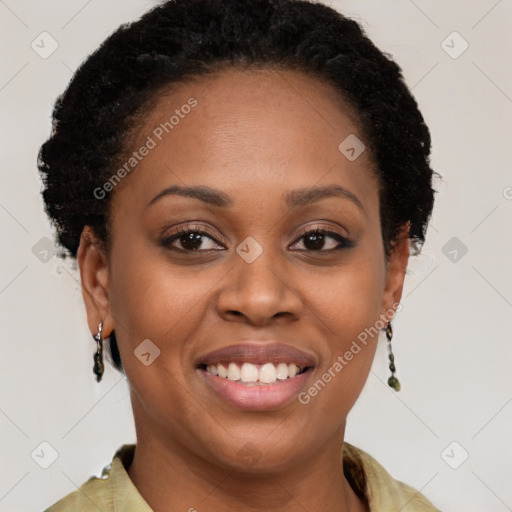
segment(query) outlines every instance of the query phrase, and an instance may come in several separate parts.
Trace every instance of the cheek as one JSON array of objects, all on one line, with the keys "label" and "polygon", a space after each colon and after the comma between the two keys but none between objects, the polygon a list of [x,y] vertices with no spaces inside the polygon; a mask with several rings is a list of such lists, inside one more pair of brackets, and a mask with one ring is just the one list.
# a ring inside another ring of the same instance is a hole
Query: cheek
[{"label": "cheek", "polygon": [[196,331],[205,315],[204,302],[205,290],[212,286],[207,273],[193,272],[190,268],[182,273],[171,266],[140,257],[133,257],[118,265],[115,277],[111,283],[111,307],[115,322],[115,331],[124,368],[132,389],[147,410],[158,416],[155,421],[169,422],[170,411],[184,410],[189,407],[186,376],[189,372],[191,347],[187,340],[194,340]]},{"label": "cheek", "polygon": [[111,282],[111,295],[112,313],[119,327],[124,331],[131,345],[139,343],[145,338],[153,339],[160,347],[164,346],[168,349],[176,349],[179,345],[178,341],[186,337],[191,326],[197,325],[202,317],[202,305],[206,290],[211,286],[210,279],[215,279],[215,275],[210,272],[199,272],[191,266],[180,269],[165,262],[133,257],[119,265],[115,276]]},{"label": "cheek", "polygon": [[[319,383],[306,392],[311,398],[321,394],[318,400],[318,407],[326,407],[325,414],[338,414],[342,408],[347,413],[355,402],[369,374],[383,322],[380,318],[380,310],[384,279],[384,264],[377,258],[373,257],[371,251],[361,251],[357,258],[328,277],[316,280],[314,313],[318,315],[325,339],[329,341],[325,356],[313,382]],[[329,404],[339,404],[339,409],[329,410]]]},{"label": "cheek", "polygon": [[359,250],[351,256],[349,261],[321,278],[316,277],[314,291],[316,311],[320,313],[326,324],[330,327],[333,335],[346,343],[346,338],[356,336],[360,332],[376,322],[379,318],[384,282],[384,275],[385,271],[383,262],[373,256],[371,251],[365,250]]}]

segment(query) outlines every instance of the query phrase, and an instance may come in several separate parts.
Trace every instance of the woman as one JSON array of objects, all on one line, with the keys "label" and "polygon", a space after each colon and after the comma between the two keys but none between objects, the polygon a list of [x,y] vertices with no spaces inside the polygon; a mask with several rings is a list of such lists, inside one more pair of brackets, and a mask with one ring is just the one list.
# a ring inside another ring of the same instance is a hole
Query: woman
[{"label": "woman", "polygon": [[303,1],[250,0],[246,1],[185,0],[160,4],[136,22],[119,28],[79,69],[54,109],[54,130],[39,154],[46,210],[57,229],[58,241],[79,264],[89,328],[97,343],[93,369],[98,381],[103,376],[103,342],[114,366],[128,377],[138,443],[121,446],[100,478],[93,477],[47,510],[113,511],[250,510],[437,511],[422,494],[390,476],[372,456],[344,441],[346,419],[368,376],[381,330],[389,342],[389,386],[400,391],[391,346],[393,317],[399,306],[410,247],[419,252],[433,207],[430,134],[396,64],[380,52],[355,23],[325,5]]}]

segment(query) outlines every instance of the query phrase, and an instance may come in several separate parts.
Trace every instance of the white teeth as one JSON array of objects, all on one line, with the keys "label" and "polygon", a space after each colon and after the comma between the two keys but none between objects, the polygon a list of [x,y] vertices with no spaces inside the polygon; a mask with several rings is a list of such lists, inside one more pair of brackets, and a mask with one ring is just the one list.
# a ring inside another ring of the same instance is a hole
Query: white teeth
[{"label": "white teeth", "polygon": [[236,362],[230,362],[227,368],[221,364],[211,364],[206,366],[206,370],[211,374],[234,381],[240,381],[250,383],[254,383],[259,382],[265,384],[269,384],[274,383],[278,380],[284,380],[295,377],[303,369],[292,363],[280,363],[276,366],[272,363],[268,363],[261,365],[257,365],[250,363],[243,363],[240,368]]},{"label": "white teeth", "polygon": [[[218,376],[223,378],[227,378],[228,374],[228,370],[221,364],[218,364],[217,366]],[[209,366],[213,366],[215,365],[211,365]]]},{"label": "white teeth", "polygon": [[267,363],[262,366],[259,371],[259,381],[265,383],[272,383],[276,381],[276,369],[273,363]]},{"label": "white teeth", "polygon": [[231,362],[233,363],[229,363],[228,369],[227,376],[228,379],[234,381],[240,380],[240,369],[236,364],[236,363]]},{"label": "white teeth", "polygon": [[256,366],[250,363],[244,363],[241,368],[240,373],[240,379],[244,382],[256,382],[258,379],[258,370]]},{"label": "white teeth", "polygon": [[289,372],[288,365],[285,363],[279,363],[277,367],[276,375],[277,379],[282,380],[283,380],[289,377]]}]

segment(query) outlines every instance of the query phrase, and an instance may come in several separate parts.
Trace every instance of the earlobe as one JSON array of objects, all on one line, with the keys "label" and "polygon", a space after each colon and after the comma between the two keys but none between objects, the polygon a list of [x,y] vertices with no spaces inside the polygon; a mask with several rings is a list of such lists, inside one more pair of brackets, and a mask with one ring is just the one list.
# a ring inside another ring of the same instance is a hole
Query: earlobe
[{"label": "earlobe", "polygon": [[402,295],[405,276],[410,252],[409,223],[406,223],[402,228],[396,241],[394,242],[392,250],[387,263],[387,274],[386,283],[382,299],[382,309],[381,314],[388,316],[390,311],[393,311],[393,316],[400,301]]},{"label": "earlobe", "polygon": [[106,255],[102,245],[95,235],[93,229],[89,226],[85,226],[81,234],[80,243],[77,255],[77,262],[79,267],[82,287],[82,293],[86,310],[88,325],[90,330],[93,335],[97,333],[99,323],[103,321],[103,336],[108,337],[114,328],[113,321],[111,316],[110,299],[109,294],[108,267]]}]

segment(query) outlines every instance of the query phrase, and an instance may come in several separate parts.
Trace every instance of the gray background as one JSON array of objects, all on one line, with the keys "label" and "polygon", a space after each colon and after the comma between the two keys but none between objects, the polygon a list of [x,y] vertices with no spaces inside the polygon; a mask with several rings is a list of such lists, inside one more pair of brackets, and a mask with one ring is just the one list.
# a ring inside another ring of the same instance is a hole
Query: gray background
[{"label": "gray background", "polygon": [[[382,337],[368,382],[348,421],[346,440],[369,452],[395,477],[420,490],[443,511],[512,511],[512,457],[511,314],[512,302],[511,275],[512,179],[510,167],[512,92],[510,57],[512,1],[357,0],[330,2],[333,7],[361,22],[375,43],[399,62],[433,134],[433,166],[445,179],[436,183],[437,201],[422,255],[411,259],[402,300],[403,309],[395,319],[393,344],[402,391],[397,394],[387,387],[387,348]],[[1,67],[0,71],[1,139],[1,170],[0,217],[2,240],[0,287],[1,326],[0,393],[0,511],[40,511],[73,490],[111,461],[114,451],[123,443],[136,441],[126,380],[109,366],[100,385],[93,379],[92,361],[95,345],[87,328],[77,269],[53,256],[52,231],[44,214],[36,165],[37,150],[50,133],[50,112],[56,96],[63,91],[76,67],[118,24],[138,18],[154,2],[102,0],[30,1],[0,0]],[[48,56],[53,44],[59,47]]]}]

